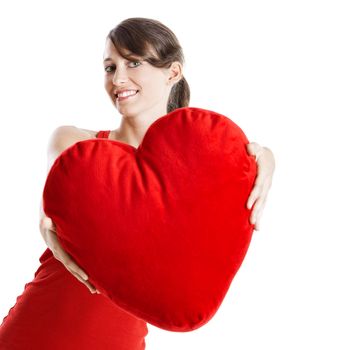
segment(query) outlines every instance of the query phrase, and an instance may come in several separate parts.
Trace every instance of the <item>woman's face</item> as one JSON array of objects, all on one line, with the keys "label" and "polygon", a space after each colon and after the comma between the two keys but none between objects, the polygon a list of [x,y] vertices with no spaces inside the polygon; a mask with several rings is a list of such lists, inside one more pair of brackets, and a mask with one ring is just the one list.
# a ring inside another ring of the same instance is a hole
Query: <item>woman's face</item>
[{"label": "woman's face", "polygon": [[[171,88],[174,82],[168,80],[171,76],[171,72],[170,68],[166,69],[158,68],[151,65],[147,61],[142,61],[140,57],[131,56],[128,60],[119,55],[111,40],[107,37],[103,59],[103,63],[105,71],[105,88],[114,105],[123,116],[136,116],[146,113],[146,115],[165,115],[166,111],[167,103]],[[123,90],[125,89],[138,90],[137,94],[126,98],[118,98],[115,94],[117,90]]]}]

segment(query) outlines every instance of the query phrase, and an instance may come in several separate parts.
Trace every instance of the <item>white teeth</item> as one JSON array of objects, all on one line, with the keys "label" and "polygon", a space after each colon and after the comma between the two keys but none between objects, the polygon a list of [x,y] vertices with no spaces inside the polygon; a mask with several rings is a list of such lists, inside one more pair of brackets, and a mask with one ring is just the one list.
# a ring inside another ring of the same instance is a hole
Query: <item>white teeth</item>
[{"label": "white teeth", "polygon": [[137,93],[137,90],[128,90],[130,91],[126,91],[121,93],[117,95],[119,97],[123,97],[133,95]]}]

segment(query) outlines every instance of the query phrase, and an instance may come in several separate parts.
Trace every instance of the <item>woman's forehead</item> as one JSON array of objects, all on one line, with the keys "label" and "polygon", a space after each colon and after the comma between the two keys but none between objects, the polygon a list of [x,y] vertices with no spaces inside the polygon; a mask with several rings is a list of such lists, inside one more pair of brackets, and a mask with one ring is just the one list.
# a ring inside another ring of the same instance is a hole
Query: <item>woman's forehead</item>
[{"label": "woman's forehead", "polygon": [[[121,54],[125,57],[128,58],[136,58],[140,59],[143,57],[140,55],[138,55],[125,48],[120,47],[116,48],[114,44],[110,38],[107,38],[104,53],[104,58],[115,56],[116,57],[122,57]],[[146,56],[150,56],[157,57],[155,50],[149,43],[145,46],[147,47],[146,52],[147,50]]]},{"label": "woman's forehead", "polygon": [[104,61],[110,59],[119,58],[123,59],[124,57],[121,56],[121,52],[124,56],[129,57],[136,57],[138,56],[126,49],[125,49],[118,48],[118,51],[113,44],[106,44],[103,57]]}]

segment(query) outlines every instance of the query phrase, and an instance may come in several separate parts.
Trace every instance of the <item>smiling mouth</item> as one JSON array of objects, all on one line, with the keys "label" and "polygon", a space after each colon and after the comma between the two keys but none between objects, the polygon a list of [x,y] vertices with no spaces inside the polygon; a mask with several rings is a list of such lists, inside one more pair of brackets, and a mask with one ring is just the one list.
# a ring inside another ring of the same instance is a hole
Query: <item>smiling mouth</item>
[{"label": "smiling mouth", "polygon": [[136,90],[136,93],[130,94],[131,95],[122,96],[118,96],[118,94],[115,94],[116,99],[119,100],[123,100],[131,97],[136,96],[139,91],[140,90]]}]

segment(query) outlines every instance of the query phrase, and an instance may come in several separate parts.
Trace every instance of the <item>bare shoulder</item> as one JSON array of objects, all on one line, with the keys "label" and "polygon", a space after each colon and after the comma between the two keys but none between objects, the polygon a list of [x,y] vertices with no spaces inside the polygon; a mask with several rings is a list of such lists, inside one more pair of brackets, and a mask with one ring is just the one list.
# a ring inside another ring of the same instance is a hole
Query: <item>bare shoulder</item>
[{"label": "bare shoulder", "polygon": [[76,143],[76,142],[95,138],[97,133],[96,131],[85,129],[80,128],[70,125],[64,125],[56,128],[52,133],[49,139],[48,146],[48,163],[49,168],[50,168],[55,159],[66,149]]},{"label": "bare shoulder", "polygon": [[96,136],[96,132],[86,129],[79,128],[75,126],[69,125],[64,125],[56,128],[52,133],[49,142],[49,146],[56,150],[61,152],[75,143],[79,141],[95,138]]},{"label": "bare shoulder", "polygon": [[89,135],[91,139],[92,138],[96,138],[97,136],[98,131],[90,130],[89,129],[77,128],[79,131],[83,133],[83,135]]}]

